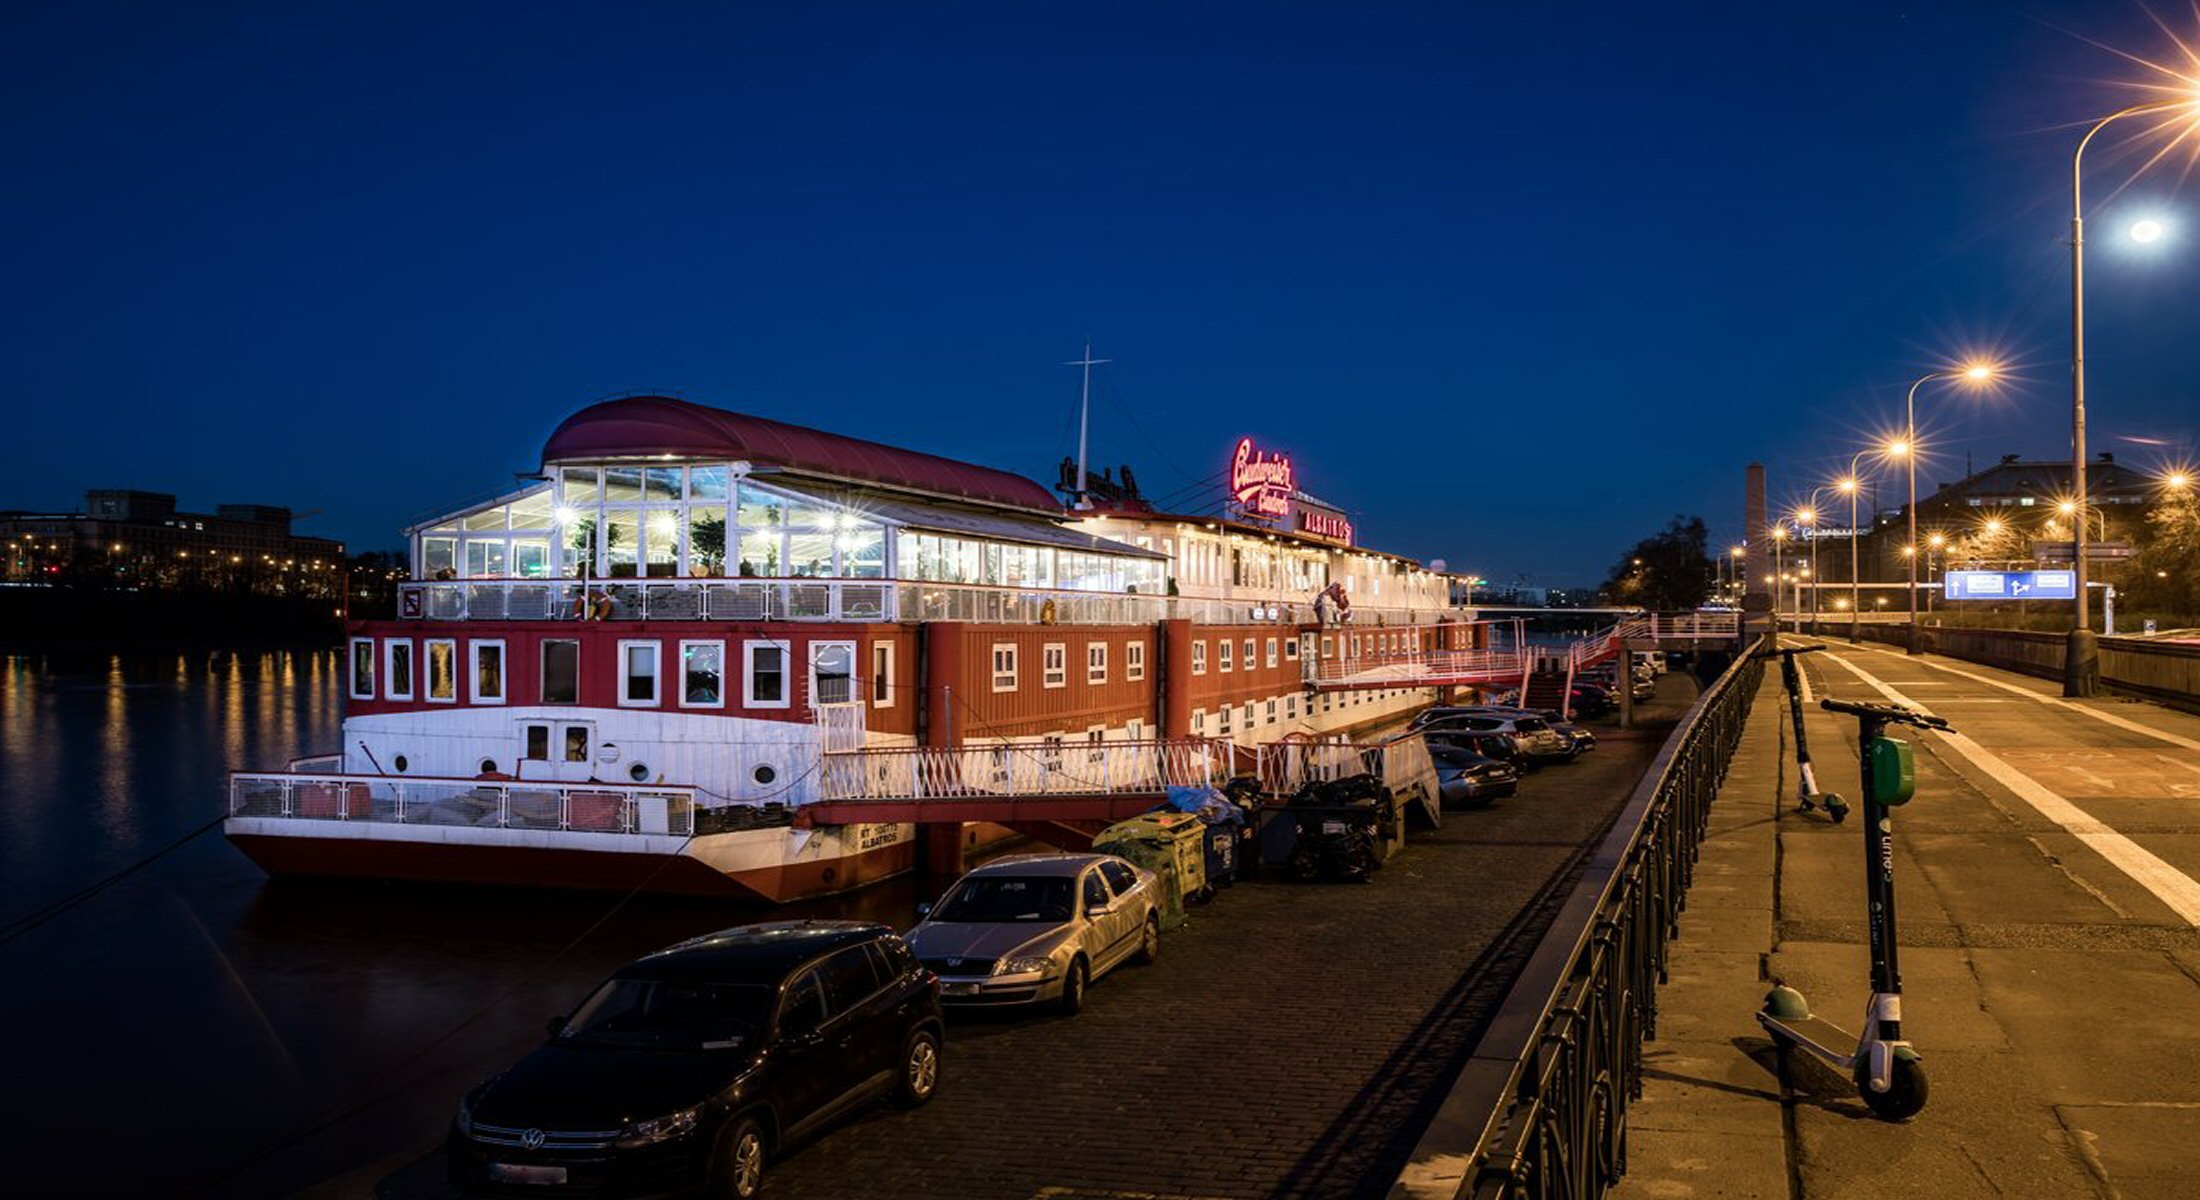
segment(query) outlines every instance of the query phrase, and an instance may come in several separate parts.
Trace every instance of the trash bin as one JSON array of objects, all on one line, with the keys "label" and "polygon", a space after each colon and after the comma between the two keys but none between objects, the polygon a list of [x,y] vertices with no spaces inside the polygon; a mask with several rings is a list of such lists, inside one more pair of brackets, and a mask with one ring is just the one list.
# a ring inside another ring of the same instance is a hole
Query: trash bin
[{"label": "trash bin", "polygon": [[1194,814],[1164,811],[1145,814],[1113,824],[1093,839],[1093,851],[1118,855],[1154,872],[1162,884],[1162,909],[1165,922],[1173,926],[1183,921],[1185,904],[1208,894],[1204,844],[1210,827]]}]

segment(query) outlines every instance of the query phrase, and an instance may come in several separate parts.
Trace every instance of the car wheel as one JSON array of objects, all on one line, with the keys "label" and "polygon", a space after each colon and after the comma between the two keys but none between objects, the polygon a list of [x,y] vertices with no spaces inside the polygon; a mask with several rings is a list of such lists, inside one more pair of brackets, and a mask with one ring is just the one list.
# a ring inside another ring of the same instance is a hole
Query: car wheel
[{"label": "car wheel", "polygon": [[761,1194],[764,1182],[766,1143],[763,1125],[755,1117],[741,1117],[728,1124],[717,1139],[710,1193],[717,1200],[752,1200]]},{"label": "car wheel", "polygon": [[1160,946],[1161,932],[1158,914],[1149,913],[1145,923],[1139,948],[1135,956],[1135,961],[1142,965],[1150,965],[1157,959]]},{"label": "car wheel", "polygon": [[928,1103],[936,1092],[941,1059],[939,1036],[929,1028],[921,1028],[911,1033],[905,1044],[897,1096],[903,1107],[916,1108]]},{"label": "car wheel", "polygon": [[1084,994],[1089,981],[1089,968],[1085,959],[1081,956],[1073,959],[1064,980],[1062,992],[1058,1002],[1060,1011],[1065,1015],[1075,1015],[1081,1011],[1084,1001]]}]

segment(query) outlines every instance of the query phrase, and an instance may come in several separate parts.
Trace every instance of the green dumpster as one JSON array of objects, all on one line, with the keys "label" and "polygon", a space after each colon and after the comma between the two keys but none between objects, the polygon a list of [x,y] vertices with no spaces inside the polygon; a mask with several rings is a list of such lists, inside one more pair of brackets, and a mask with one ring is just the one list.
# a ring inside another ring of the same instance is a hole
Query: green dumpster
[{"label": "green dumpster", "polygon": [[1118,855],[1152,871],[1161,881],[1160,907],[1165,924],[1173,927],[1184,922],[1186,901],[1203,895],[1207,889],[1204,842],[1207,827],[1195,813],[1155,812],[1114,823],[1093,839],[1093,851]]}]

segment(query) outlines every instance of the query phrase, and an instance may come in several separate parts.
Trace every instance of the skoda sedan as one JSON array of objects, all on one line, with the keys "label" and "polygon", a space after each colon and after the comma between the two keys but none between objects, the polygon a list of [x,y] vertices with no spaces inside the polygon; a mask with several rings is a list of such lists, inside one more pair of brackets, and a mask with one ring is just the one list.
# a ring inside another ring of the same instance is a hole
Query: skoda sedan
[{"label": "skoda sedan", "polygon": [[1089,983],[1124,962],[1150,963],[1158,954],[1161,925],[1155,875],[1121,858],[1103,854],[1056,854],[1006,857],[967,873],[907,936],[910,945],[925,966],[940,976],[943,1001],[949,1005],[1053,1005],[1072,1015],[1081,1009]]},{"label": "skoda sedan", "polygon": [[464,1097],[447,1140],[452,1181],[472,1194],[636,1197],[697,1190],[742,1200],[759,1194],[768,1158],[871,1101],[890,1096],[911,1107],[930,1101],[938,1085],[942,1040],[938,981],[885,926],[843,921],[795,921],[738,927],[684,942],[631,963],[591,991],[571,1013],[551,1019],[547,1043]]}]

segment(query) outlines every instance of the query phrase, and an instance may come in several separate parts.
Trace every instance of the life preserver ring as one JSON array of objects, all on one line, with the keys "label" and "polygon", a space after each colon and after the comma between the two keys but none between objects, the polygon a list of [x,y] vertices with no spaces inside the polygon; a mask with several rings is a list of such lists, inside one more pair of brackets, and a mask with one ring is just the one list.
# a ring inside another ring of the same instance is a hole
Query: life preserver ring
[{"label": "life preserver ring", "polygon": [[1040,607],[1039,618],[1040,623],[1044,625],[1051,625],[1056,623],[1058,613],[1056,601],[1050,598],[1044,601]]}]

